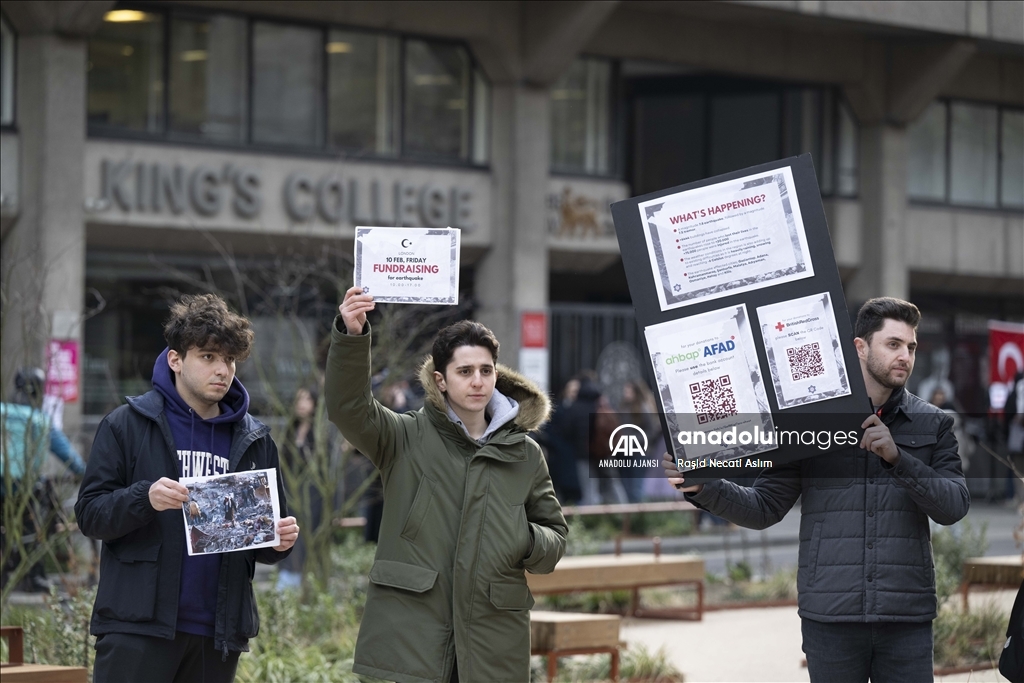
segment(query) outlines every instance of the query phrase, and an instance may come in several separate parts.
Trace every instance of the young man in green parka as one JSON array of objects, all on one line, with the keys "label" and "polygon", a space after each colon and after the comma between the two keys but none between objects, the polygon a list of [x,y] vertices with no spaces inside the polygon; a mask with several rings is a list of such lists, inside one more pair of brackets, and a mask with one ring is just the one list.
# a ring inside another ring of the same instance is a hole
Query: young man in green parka
[{"label": "young man in green parka", "polygon": [[381,405],[371,395],[370,332],[365,315],[375,307],[371,296],[354,287],[348,291],[333,326],[325,389],[328,414],[344,436],[380,470],[384,493],[384,509],[378,545],[355,654],[354,672],[397,682],[523,683],[529,680],[531,596],[524,572],[550,573],[564,553],[567,528],[541,449],[527,434],[548,420],[550,400],[533,382],[497,363],[499,341],[480,323],[462,321],[440,331],[418,375],[428,398],[422,410],[399,415]]}]

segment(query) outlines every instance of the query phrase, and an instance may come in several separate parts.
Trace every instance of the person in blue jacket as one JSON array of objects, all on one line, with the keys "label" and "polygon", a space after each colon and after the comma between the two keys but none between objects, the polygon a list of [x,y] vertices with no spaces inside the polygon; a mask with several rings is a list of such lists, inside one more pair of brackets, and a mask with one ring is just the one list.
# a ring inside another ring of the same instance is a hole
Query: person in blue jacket
[{"label": "person in blue jacket", "polygon": [[62,430],[53,425],[50,418],[43,409],[45,374],[40,368],[26,368],[18,371],[15,380],[15,392],[10,402],[0,403],[0,420],[2,420],[4,436],[0,446],[0,462],[2,466],[2,476],[18,482],[26,475],[40,472],[48,452],[53,454],[66,464],[69,470],[80,477],[85,472],[85,465],[81,457]]},{"label": "person in blue jacket", "polygon": [[[63,431],[56,427],[43,409],[45,374],[40,368],[25,368],[18,371],[15,378],[15,391],[10,402],[0,403],[0,422],[2,434],[0,445],[0,506],[5,519],[17,516],[22,517],[23,538],[35,538],[37,531],[31,508],[21,506],[17,494],[24,486],[35,487],[44,485],[41,476],[47,454],[51,453],[61,460],[73,474],[80,476],[86,471],[84,462]],[[39,561],[32,565],[19,587],[27,591],[42,592],[49,590],[43,563]],[[5,580],[12,575],[22,561],[22,552],[15,551],[8,554],[4,564]],[[22,510],[8,509],[12,504]],[[3,547],[8,548],[5,540]]]},{"label": "person in blue jacket", "polygon": [[186,295],[173,305],[163,332],[168,346],[155,360],[152,390],[107,414],[98,429],[75,509],[79,526],[86,536],[103,541],[100,578],[89,631],[97,637],[93,683],[146,681],[150,683],[192,682],[220,683],[234,680],[239,655],[260,629],[252,585],[256,561],[273,564],[287,557],[300,532],[295,518],[288,515],[281,475],[276,476],[282,517],[278,524],[279,546],[190,556],[187,552],[183,506],[190,498],[179,478],[278,468],[278,453],[268,427],[248,414],[249,394],[235,376],[235,366],[249,355],[253,339],[250,321],[230,311],[218,296]]}]

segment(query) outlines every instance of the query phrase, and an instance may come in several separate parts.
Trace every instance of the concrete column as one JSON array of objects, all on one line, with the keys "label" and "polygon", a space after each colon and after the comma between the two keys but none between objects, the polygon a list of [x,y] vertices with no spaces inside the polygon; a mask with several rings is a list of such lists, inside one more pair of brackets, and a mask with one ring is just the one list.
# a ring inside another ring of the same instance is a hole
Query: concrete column
[{"label": "concrete column", "polygon": [[548,258],[545,207],[550,151],[549,95],[546,89],[515,84],[496,86],[493,90],[492,110],[493,114],[491,155],[494,193],[492,210],[493,244],[476,269],[475,292],[478,319],[493,330],[501,341],[501,361],[513,367],[518,363],[520,313],[525,310],[546,308],[548,301]]},{"label": "concrete column", "polygon": [[489,326],[502,342],[502,362],[516,367],[520,348],[520,314],[526,310],[547,309],[549,274],[545,204],[550,162],[550,88],[619,4],[618,0],[577,0],[553,3],[533,2],[500,4],[502,32],[471,40],[473,51],[493,83],[491,148],[493,244],[476,268],[475,293],[478,320]]},{"label": "concrete column", "polygon": [[906,233],[908,154],[906,126],[918,118],[946,84],[958,74],[978,48],[968,41],[953,41],[932,45],[924,49],[918,46],[887,45],[880,42],[869,43],[864,49],[865,74],[861,82],[846,85],[846,98],[860,122],[859,165],[859,181],[862,210],[862,236],[860,264],[857,273],[844,289],[852,307],[876,295],[909,298],[909,279]]},{"label": "concrete column", "polygon": [[908,148],[906,130],[903,126],[883,122],[864,126],[860,130],[859,186],[862,209],[862,238],[860,268],[845,288],[847,299],[855,306],[870,298],[878,296],[909,297],[909,276],[906,257],[907,165]]},{"label": "concrete column", "polygon": [[[4,389],[8,389],[16,367],[44,364],[46,343],[52,337],[79,341],[79,367],[83,366],[81,316],[84,299],[85,259],[85,232],[83,212],[87,50],[86,39],[48,32],[19,35],[17,63],[17,123],[21,146],[21,206],[17,221],[3,239],[4,305],[2,337]],[[80,428],[82,399],[65,407],[65,430],[73,437]]]}]

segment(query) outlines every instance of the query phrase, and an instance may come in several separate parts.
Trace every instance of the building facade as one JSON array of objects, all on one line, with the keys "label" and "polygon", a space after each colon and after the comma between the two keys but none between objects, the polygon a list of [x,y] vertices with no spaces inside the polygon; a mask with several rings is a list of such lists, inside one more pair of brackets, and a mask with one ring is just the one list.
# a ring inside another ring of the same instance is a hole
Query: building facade
[{"label": "building facade", "polygon": [[[504,360],[528,364],[554,390],[580,367],[595,366],[610,342],[638,343],[608,203],[793,154],[812,153],[849,306],[882,294],[914,299],[925,313],[917,381],[948,379],[966,410],[983,410],[985,321],[1024,319],[1024,1],[866,2],[779,0],[720,2],[348,2],[260,1],[55,3],[10,1],[3,4],[0,109],[0,222],[3,232],[4,382],[16,367],[61,351],[71,379],[65,418],[71,431],[90,424],[126,394],[143,389],[160,343],[160,325],[171,292],[243,286],[271,301],[309,294],[308,280],[281,275],[297,260],[312,274],[332,271],[341,285],[356,225],[460,227],[463,231],[463,298],[503,341]],[[242,295],[264,339],[286,343],[254,296]],[[316,320],[331,310],[302,304],[293,311],[316,337]],[[539,319],[545,355],[519,354]],[[304,363],[281,356],[281,376],[299,377]]]}]

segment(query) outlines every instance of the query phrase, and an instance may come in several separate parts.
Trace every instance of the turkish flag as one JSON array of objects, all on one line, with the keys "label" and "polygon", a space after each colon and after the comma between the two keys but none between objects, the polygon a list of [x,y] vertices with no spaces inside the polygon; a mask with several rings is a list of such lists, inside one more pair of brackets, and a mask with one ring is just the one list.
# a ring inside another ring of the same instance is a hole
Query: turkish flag
[{"label": "turkish flag", "polygon": [[1001,412],[1003,408],[1012,383],[1017,373],[1024,370],[1024,324],[995,321],[988,321],[989,339],[989,379],[990,405],[993,410]]}]

